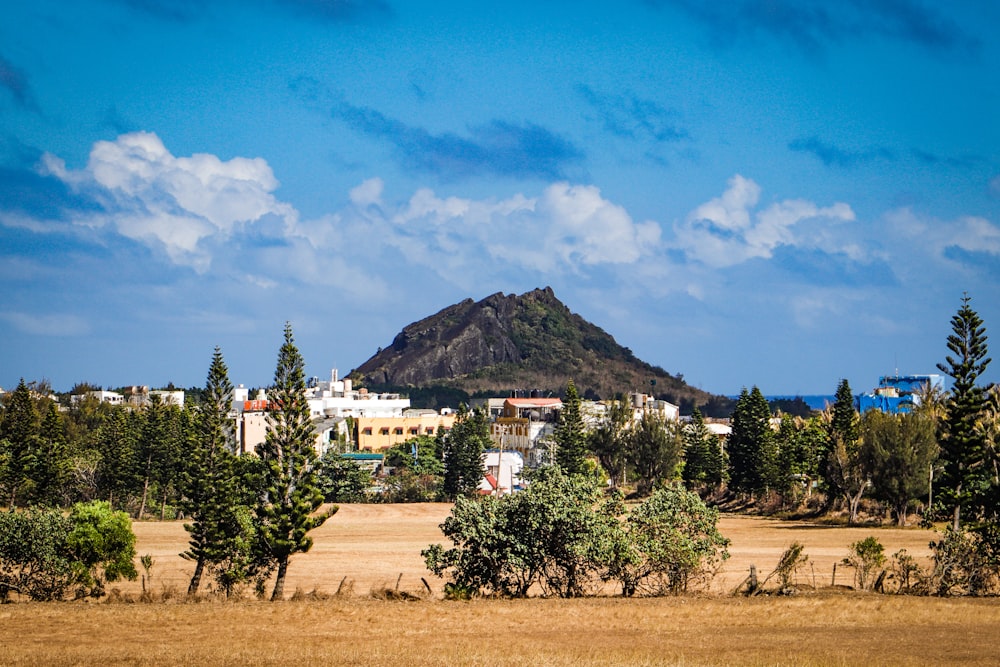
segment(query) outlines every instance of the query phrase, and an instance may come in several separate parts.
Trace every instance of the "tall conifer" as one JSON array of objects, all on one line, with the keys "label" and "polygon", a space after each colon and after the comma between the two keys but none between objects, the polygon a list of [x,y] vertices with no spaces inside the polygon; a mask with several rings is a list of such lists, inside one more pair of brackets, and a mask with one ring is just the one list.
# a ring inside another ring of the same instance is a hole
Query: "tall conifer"
[{"label": "tall conifer", "polygon": [[282,599],[285,580],[290,557],[295,553],[308,551],[314,542],[308,533],[321,525],[336,508],[325,514],[315,514],[324,501],[316,479],[315,430],[311,420],[306,394],[303,358],[295,345],[291,325],[286,323],[283,344],[279,352],[273,385],[269,392],[268,425],[265,442],[257,448],[265,467],[264,484],[256,510],[262,540],[268,553],[277,565],[277,574],[271,600]]},{"label": "tall conifer", "polygon": [[987,408],[987,391],[976,383],[989,364],[986,330],[980,317],[969,305],[970,297],[964,295],[962,305],[951,321],[953,333],[947,337],[947,346],[951,353],[937,368],[952,378],[953,387],[946,403],[946,415],[940,442],[943,467],[942,473],[935,481],[936,497],[942,505],[950,510],[954,530],[960,530],[963,507],[975,516],[995,512],[995,508],[987,508],[984,501],[989,495],[991,483],[986,458],[986,437],[979,423]]},{"label": "tall conifer", "polygon": [[559,421],[554,434],[554,438],[556,445],[556,462],[565,473],[573,475],[584,472],[584,465],[587,448],[587,442],[581,412],[581,401],[574,383],[571,379],[567,385],[565,401],[559,415]]}]

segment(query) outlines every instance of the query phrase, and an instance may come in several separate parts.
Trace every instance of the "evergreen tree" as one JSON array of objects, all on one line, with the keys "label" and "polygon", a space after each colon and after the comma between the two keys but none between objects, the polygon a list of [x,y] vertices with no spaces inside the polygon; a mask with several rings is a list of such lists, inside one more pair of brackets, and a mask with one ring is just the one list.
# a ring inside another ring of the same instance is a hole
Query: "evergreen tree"
[{"label": "evergreen tree", "polygon": [[261,536],[268,556],[276,563],[277,573],[271,600],[282,599],[289,560],[294,553],[308,551],[314,542],[308,533],[321,525],[337,508],[333,507],[329,513],[315,514],[324,501],[317,484],[316,471],[315,430],[307,401],[303,359],[294,342],[291,326],[286,323],[283,344],[279,352],[273,385],[269,392],[268,427],[264,443],[258,447],[258,453],[265,465],[264,484],[256,510]]},{"label": "evergreen tree", "polygon": [[55,402],[51,401],[41,424],[32,474],[34,485],[33,496],[35,501],[44,505],[59,505],[65,498],[70,476],[70,458],[64,421]]},{"label": "evergreen tree", "polygon": [[638,422],[628,432],[628,441],[629,461],[634,471],[637,482],[637,493],[641,496],[649,495],[660,481],[676,479],[677,471],[683,452],[683,435],[679,423],[673,420],[668,420],[657,411],[645,411]]},{"label": "evergreen tree", "polygon": [[995,508],[987,508],[985,500],[990,494],[991,479],[988,472],[991,467],[985,459],[987,442],[983,431],[978,425],[987,407],[987,390],[976,383],[989,364],[986,330],[980,317],[969,305],[970,297],[964,295],[962,305],[951,321],[953,333],[947,337],[947,346],[951,353],[937,368],[953,379],[953,387],[946,405],[946,413],[941,441],[942,474],[935,481],[937,501],[950,510],[954,530],[960,530],[962,510],[967,508],[973,518],[980,517],[986,512],[995,514]]},{"label": "evergreen tree", "polygon": [[705,423],[701,411],[695,406],[692,415],[692,420],[684,429],[684,463],[683,478],[686,486],[691,489],[701,486],[717,486],[722,482],[723,470],[721,451],[716,437],[710,432]]},{"label": "evergreen tree", "polygon": [[752,495],[766,490],[773,484],[775,461],[774,434],[770,426],[770,411],[766,400],[758,387],[754,386],[750,392],[744,387],[737,402],[731,421],[732,430],[729,438],[728,447],[730,467],[730,484],[735,491]]},{"label": "evergreen tree", "polygon": [[556,446],[556,463],[567,474],[582,474],[585,470],[585,458],[587,450],[587,442],[581,412],[581,401],[574,383],[571,379],[567,385],[565,401],[559,415],[559,420],[554,433],[554,439]]},{"label": "evergreen tree", "polygon": [[[827,510],[831,509],[835,500],[843,496],[852,506],[856,506],[867,485],[867,478],[861,465],[858,429],[858,416],[854,406],[854,398],[848,380],[841,378],[836,391],[834,403],[828,412],[827,440],[820,461],[822,475],[827,489]],[[856,514],[851,511],[852,521]]]},{"label": "evergreen tree", "polygon": [[869,410],[860,419],[860,432],[865,466],[871,478],[874,497],[886,503],[892,508],[899,526],[904,526],[910,504],[926,495],[929,487],[929,467],[933,464],[938,452],[934,423],[925,413],[917,411],[907,414],[885,414],[878,410]]},{"label": "evergreen tree", "polygon": [[34,463],[34,458],[39,432],[39,415],[30,391],[22,377],[17,387],[7,400],[0,428],[0,440],[7,441],[6,464],[2,483],[8,504],[12,509],[15,505],[19,494],[30,491],[30,476]]},{"label": "evergreen tree", "polygon": [[100,427],[96,439],[96,448],[100,455],[97,471],[98,494],[107,498],[112,507],[126,508],[130,498],[139,486],[141,479],[136,477],[138,444],[142,433],[142,416],[140,412],[129,410],[123,407],[116,407]]},{"label": "evergreen tree", "polygon": [[440,443],[444,467],[444,475],[442,489],[444,496],[450,500],[454,500],[461,496],[469,496],[474,495],[485,474],[483,459],[484,452],[491,444],[488,422],[484,410],[467,410],[463,404],[459,410],[455,423],[449,432],[440,431],[435,441]]},{"label": "evergreen tree", "polygon": [[184,499],[180,507],[192,520],[183,526],[190,536],[189,548],[182,556],[195,562],[195,569],[188,587],[188,595],[197,595],[205,568],[225,560],[233,549],[233,542],[243,538],[237,511],[239,506],[233,461],[236,449],[235,421],[230,411],[233,389],[220,348],[216,346],[208,373],[203,399],[195,419],[196,427],[189,443],[186,468],[183,479]]},{"label": "evergreen tree", "polygon": [[606,413],[596,426],[590,431],[587,438],[590,452],[596,456],[600,465],[608,476],[612,489],[617,489],[625,471],[628,459],[627,427],[632,420],[632,408],[626,400],[619,398],[610,402]]}]

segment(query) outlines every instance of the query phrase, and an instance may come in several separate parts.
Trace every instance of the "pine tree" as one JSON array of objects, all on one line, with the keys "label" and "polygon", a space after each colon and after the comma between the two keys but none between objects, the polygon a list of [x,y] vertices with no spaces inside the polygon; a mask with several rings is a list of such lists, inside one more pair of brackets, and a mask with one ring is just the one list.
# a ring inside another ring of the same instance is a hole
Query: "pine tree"
[{"label": "pine tree", "polygon": [[556,462],[565,473],[571,475],[584,473],[585,469],[585,458],[587,450],[587,442],[581,412],[581,401],[574,383],[570,379],[566,391],[566,399],[560,412],[559,419],[554,435],[554,440],[556,444]]},{"label": "pine tree", "polygon": [[264,485],[256,510],[262,540],[266,547],[267,554],[276,563],[277,573],[271,600],[282,599],[286,574],[291,554],[309,551],[314,540],[307,533],[321,525],[337,508],[323,514],[315,514],[324,501],[316,479],[315,431],[307,402],[303,359],[294,342],[291,326],[286,323],[283,344],[279,352],[273,385],[269,392],[268,426],[265,442],[257,448],[265,467]]},{"label": "pine tree", "polygon": [[100,458],[97,469],[98,491],[101,496],[107,498],[112,507],[124,508],[129,498],[140,486],[141,477],[137,477],[137,455],[143,424],[142,413],[116,406],[98,430],[96,448],[100,454]]},{"label": "pine tree", "polygon": [[773,484],[775,463],[774,434],[770,426],[770,409],[766,400],[758,387],[754,386],[750,392],[744,387],[737,402],[731,421],[732,430],[729,438],[730,484],[736,492],[752,494],[765,491]]},{"label": "pine tree", "polygon": [[55,402],[51,401],[40,428],[32,475],[34,486],[33,496],[36,502],[45,505],[59,505],[65,496],[70,473],[70,461],[65,424]]},{"label": "pine tree", "polygon": [[850,499],[855,498],[859,501],[866,485],[859,458],[860,454],[858,425],[859,419],[854,406],[854,398],[848,380],[842,378],[838,384],[833,405],[828,410],[827,438],[820,459],[820,473],[823,477],[827,493],[827,510],[831,509],[836,499],[843,496],[852,506],[857,504]]},{"label": "pine tree", "polygon": [[18,495],[30,485],[30,476],[34,463],[34,458],[39,431],[39,415],[30,391],[22,377],[17,387],[11,394],[7,401],[0,427],[0,439],[7,442],[7,459],[2,482],[9,506],[13,508],[17,501]]},{"label": "pine tree", "polygon": [[693,489],[703,485],[716,486],[721,483],[723,474],[721,451],[716,438],[709,430],[705,424],[703,415],[696,406],[693,411],[691,421],[684,429],[684,457],[685,463],[683,473],[684,482],[689,489]]},{"label": "pine tree", "polygon": [[462,404],[452,429],[448,432],[440,431],[436,440],[441,446],[444,469],[442,490],[445,497],[452,501],[461,496],[469,496],[474,495],[485,474],[483,458],[484,451],[491,445],[488,422],[484,410],[468,410]]},{"label": "pine tree", "polygon": [[232,549],[233,541],[242,538],[237,512],[239,501],[234,471],[233,458],[236,450],[235,435],[235,421],[230,413],[233,389],[220,348],[216,347],[208,373],[204,397],[195,420],[195,428],[190,443],[187,466],[183,478],[184,499],[181,508],[193,520],[183,528],[190,534],[189,550],[180,555],[195,562],[195,570],[189,584],[188,595],[197,594],[205,567],[224,561]]},{"label": "pine tree", "polygon": [[660,412],[650,410],[643,413],[640,419],[628,432],[628,459],[635,473],[638,494],[642,496],[649,495],[660,481],[675,479],[677,469],[683,454],[683,435],[678,421],[666,419]]},{"label": "pine tree", "polygon": [[989,363],[986,330],[980,317],[969,305],[970,297],[964,295],[962,305],[951,321],[953,333],[947,337],[947,347],[953,353],[936,366],[953,379],[953,387],[946,405],[946,413],[941,441],[942,474],[935,481],[937,501],[950,510],[954,530],[960,530],[963,508],[969,510],[974,517],[981,516],[987,510],[985,500],[990,494],[991,479],[986,459],[986,437],[978,424],[985,413],[987,405],[987,393],[985,388],[977,385],[978,378],[984,373]]}]

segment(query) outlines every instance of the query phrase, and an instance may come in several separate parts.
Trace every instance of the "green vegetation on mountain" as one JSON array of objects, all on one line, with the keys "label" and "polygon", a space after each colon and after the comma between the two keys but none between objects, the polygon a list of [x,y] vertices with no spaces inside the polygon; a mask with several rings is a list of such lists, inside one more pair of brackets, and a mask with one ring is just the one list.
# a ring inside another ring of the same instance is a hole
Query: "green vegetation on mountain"
[{"label": "green vegetation on mountain", "polygon": [[567,309],[548,287],[519,295],[496,293],[480,301],[468,299],[405,327],[389,345],[353,371],[352,377],[372,389],[395,389],[409,394],[415,405],[436,406],[420,398],[462,397],[441,389],[464,392],[465,396],[486,395],[508,395],[510,391],[536,390],[558,396],[572,379],[583,398],[610,398],[619,393],[644,391],[682,406],[687,413],[694,405],[725,404],[723,400],[686,384],[681,377],[637,359],[631,350],[618,344],[610,334]]}]

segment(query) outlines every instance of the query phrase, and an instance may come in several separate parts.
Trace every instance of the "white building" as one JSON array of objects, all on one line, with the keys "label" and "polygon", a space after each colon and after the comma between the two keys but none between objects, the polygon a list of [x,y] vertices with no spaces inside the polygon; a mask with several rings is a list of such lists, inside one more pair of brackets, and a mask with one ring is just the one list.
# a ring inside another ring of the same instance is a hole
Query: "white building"
[{"label": "white building", "polygon": [[524,466],[523,458],[519,452],[511,451],[487,450],[484,454],[485,477],[481,480],[478,490],[481,495],[507,495],[522,488],[521,473]]}]

